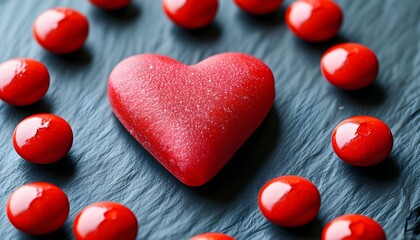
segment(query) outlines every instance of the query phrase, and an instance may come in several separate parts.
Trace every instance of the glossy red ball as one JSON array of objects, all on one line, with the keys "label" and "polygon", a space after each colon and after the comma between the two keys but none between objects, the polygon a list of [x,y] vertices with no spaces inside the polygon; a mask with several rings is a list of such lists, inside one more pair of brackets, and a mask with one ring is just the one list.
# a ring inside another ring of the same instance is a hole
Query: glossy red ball
[{"label": "glossy red ball", "polygon": [[49,87],[50,82],[50,78],[48,70],[43,64],[35,60],[29,59],[20,58],[14,59],[5,62],[0,65],[0,99],[12,105],[19,106],[24,106],[32,104],[40,100],[46,93]]},{"label": "glossy red ball", "polygon": [[351,90],[360,89],[372,84],[377,77],[379,70],[379,62],[374,52],[368,48],[362,45],[354,43],[345,43],[331,47],[323,56],[321,62],[321,70],[326,79],[335,86],[347,90]]},{"label": "glossy red ball", "polygon": [[135,240],[138,232],[138,223],[135,215],[130,209],[118,203],[112,202],[97,202],[85,208],[79,213],[74,221],[73,230],[76,240],[113,240],[118,239],[131,240]]},{"label": "glossy red ball", "polygon": [[303,225],[309,222],[315,218],[319,211],[321,202],[320,194],[317,188],[313,183],[306,179],[298,176],[281,176],[266,183],[260,191],[258,200],[260,209],[266,218],[275,224],[285,227],[294,227]]},{"label": "glossy red ball", "polygon": [[342,24],[343,16],[341,8],[333,0],[297,0],[291,4],[286,13],[286,23],[294,34],[303,39],[310,42],[320,42],[328,40],[336,36]]},{"label": "glossy red ball", "polygon": [[380,240],[386,240],[386,236],[383,229],[377,222],[370,218],[362,215],[352,214],[344,215],[335,219],[326,225],[323,231],[322,236],[322,240]]},{"label": "glossy red ball", "polygon": [[263,0],[265,1],[257,0],[234,0],[234,1],[239,8],[248,13],[254,15],[263,15],[268,14],[274,12],[280,8],[283,2],[283,0]]},{"label": "glossy red ball", "polygon": [[69,151],[73,142],[73,134],[70,125],[62,118],[52,114],[36,114],[25,119],[18,124],[13,134],[13,144],[16,151],[22,158],[32,163],[41,164],[47,164],[55,162],[63,158]]},{"label": "glossy red ball", "polygon": [[55,8],[46,11],[37,17],[33,27],[34,37],[42,47],[51,52],[58,54],[65,54],[73,52],[80,49],[88,38],[89,26],[87,18],[83,15],[75,10],[68,8]]},{"label": "glossy red ball", "polygon": [[208,26],[213,20],[216,16],[218,8],[218,0],[163,0],[163,8],[167,16],[176,24],[183,28],[190,29],[199,29]]},{"label": "glossy red ball", "polygon": [[58,187],[49,183],[43,182],[35,182],[22,186],[12,193],[7,203],[6,212],[11,223],[18,229],[23,232],[33,235],[41,235],[53,232],[59,229],[65,222],[69,213],[69,202],[65,193]]},{"label": "glossy red ball", "polygon": [[128,6],[132,1],[133,0],[89,0],[90,2],[96,6],[105,10],[115,10],[123,8]]},{"label": "glossy red ball", "polygon": [[206,233],[194,236],[188,240],[235,240],[234,238],[229,236],[225,234],[219,233],[215,233],[211,232],[213,233]]},{"label": "glossy red ball", "polygon": [[347,119],[338,124],[334,130],[332,136],[332,145],[335,152],[342,160],[351,165],[358,166],[371,166],[379,163],[387,158],[391,151],[393,146],[393,137],[390,128],[382,121],[376,118],[368,116],[356,116]]}]

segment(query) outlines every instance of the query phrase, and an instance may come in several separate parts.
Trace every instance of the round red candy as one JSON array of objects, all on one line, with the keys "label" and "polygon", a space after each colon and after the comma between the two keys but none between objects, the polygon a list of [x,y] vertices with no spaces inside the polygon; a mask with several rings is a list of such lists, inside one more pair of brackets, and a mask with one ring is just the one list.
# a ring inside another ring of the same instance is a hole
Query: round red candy
[{"label": "round red candy", "polygon": [[377,222],[370,218],[362,215],[352,214],[344,215],[335,219],[326,225],[323,231],[322,236],[322,240],[380,240],[386,240],[386,236],[383,229]]},{"label": "round red candy", "polygon": [[22,158],[30,162],[38,164],[47,164],[55,162],[63,158],[69,151],[72,145],[73,139],[73,134],[70,125],[62,118],[52,114],[36,114],[25,119],[18,124],[13,134],[13,144],[16,151]]},{"label": "round red candy", "polygon": [[393,146],[393,137],[390,128],[382,121],[376,118],[368,116],[356,116],[347,119],[338,124],[334,130],[332,136],[332,145],[335,152],[342,160],[351,165],[358,166],[371,166],[379,163],[387,158],[391,151]]},{"label": "round red candy", "polygon": [[96,6],[105,10],[115,10],[120,9],[126,7],[130,4],[132,0],[89,0],[90,2]]},{"label": "round red candy", "polygon": [[335,86],[343,89],[350,90],[361,89],[371,84],[377,77],[379,69],[379,62],[374,52],[368,48],[362,45],[354,43],[345,43],[334,46],[327,51],[322,58],[321,63],[321,70],[326,79]]},{"label": "round red candy", "polygon": [[132,211],[123,205],[113,202],[97,202],[83,209],[77,216],[73,225],[73,229],[76,240],[113,240],[118,239],[131,240],[135,240],[138,232],[138,223],[136,217]]},{"label": "round red candy", "polygon": [[41,182],[35,182],[23,186],[17,189],[9,198],[6,209],[9,220],[19,230],[28,234],[35,235],[41,235],[53,232],[59,229],[65,222],[69,213],[69,202],[65,193],[58,187],[49,183]]},{"label": "round red candy", "polygon": [[163,0],[163,7],[166,14],[173,22],[181,27],[188,29],[197,29],[202,28],[208,26],[212,22],[215,17],[217,13],[218,7],[218,0]]},{"label": "round red candy", "polygon": [[19,106],[24,106],[32,104],[40,100],[46,93],[49,87],[50,82],[50,78],[48,70],[43,64],[35,60],[21,58],[19,59],[13,59],[5,62],[0,65],[0,99],[12,105]]},{"label": "round red candy", "polygon": [[88,21],[86,17],[80,13],[70,8],[55,8],[46,11],[37,17],[33,27],[34,35],[39,44],[47,50],[57,54],[65,54],[73,52],[80,49],[87,39],[89,30]]},{"label": "round red candy", "polygon": [[215,233],[211,232],[213,233],[206,233],[194,236],[188,240],[235,240],[234,238],[229,236],[225,234],[219,233]]},{"label": "round red candy", "polygon": [[275,224],[285,227],[294,227],[303,225],[314,219],[318,213],[321,201],[319,192],[317,188],[313,183],[306,179],[298,176],[281,176],[270,181],[264,185],[259,194],[259,207],[265,217]]},{"label": "round red candy", "polygon": [[286,13],[286,21],[291,31],[299,37],[310,42],[319,42],[328,40],[336,36],[341,26],[343,19],[341,8],[333,0],[297,0],[291,4]]},{"label": "round red candy", "polygon": [[271,13],[277,10],[282,6],[283,0],[263,0],[265,1],[257,0],[234,0],[237,6],[247,13],[255,15],[263,15]]}]

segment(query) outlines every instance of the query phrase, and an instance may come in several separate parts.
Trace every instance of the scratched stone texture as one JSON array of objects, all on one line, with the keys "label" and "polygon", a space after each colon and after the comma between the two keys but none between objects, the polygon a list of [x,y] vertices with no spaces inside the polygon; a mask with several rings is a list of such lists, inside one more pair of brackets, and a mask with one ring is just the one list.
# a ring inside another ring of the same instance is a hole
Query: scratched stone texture
[{"label": "scratched stone texture", "polygon": [[[61,187],[68,195],[71,205],[71,213],[63,229],[51,235],[37,238],[28,236],[15,230],[8,221],[4,211],[0,210],[0,239],[72,239],[72,221],[82,208],[94,202],[108,200],[124,203],[135,212],[139,221],[139,239],[185,239],[199,233],[210,231],[226,232],[240,240],[257,239],[319,239],[323,226],[337,216],[347,213],[358,213],[370,216],[383,225],[389,239],[403,239],[405,220],[412,208],[420,202],[420,0],[356,0],[352,1],[338,0],[345,14],[345,21],[338,37],[327,43],[309,44],[298,39],[289,31],[284,21],[284,13],[291,0],[286,1],[281,10],[269,16],[257,18],[243,13],[229,0],[222,0],[216,20],[210,27],[201,31],[189,32],[174,26],[162,13],[160,0],[135,1],[127,10],[111,13],[101,11],[83,0],[38,1],[34,0],[0,0],[0,62],[15,57],[30,57],[44,62],[50,71],[52,82],[50,90],[42,101],[32,106],[19,108],[0,103],[0,208],[4,209],[8,196],[18,187],[31,181],[48,181]],[[141,53],[160,53],[191,65],[211,55],[228,51],[237,51],[251,54],[265,61],[273,70],[276,80],[276,99],[272,110],[262,125],[214,179],[207,185],[197,188],[186,187],[173,177],[144,150],[126,131],[112,113],[107,96],[107,77],[117,63],[128,56]],[[288,229],[273,226],[261,214],[257,205],[257,197],[260,187],[271,178],[288,174],[296,174],[310,179],[318,186],[322,196],[322,207],[316,220],[303,227]],[[336,124],[348,117],[361,114],[375,116],[389,124],[395,137],[395,144],[391,156],[382,164],[369,168],[357,168],[346,165],[336,157],[330,145],[330,135]],[[23,118],[38,112],[51,112],[64,117],[72,125],[75,136],[73,148],[67,157],[58,163],[46,166],[33,165],[22,160],[13,149],[11,139],[14,128]],[[380,76],[374,85],[362,91],[346,92],[330,86],[323,78],[319,69],[319,61],[324,51],[334,44],[348,41],[363,43],[376,52],[381,64]],[[68,6],[83,12],[90,20],[90,34],[84,49],[68,56],[56,56],[41,49],[32,37],[32,23],[38,14],[54,6]]]}]

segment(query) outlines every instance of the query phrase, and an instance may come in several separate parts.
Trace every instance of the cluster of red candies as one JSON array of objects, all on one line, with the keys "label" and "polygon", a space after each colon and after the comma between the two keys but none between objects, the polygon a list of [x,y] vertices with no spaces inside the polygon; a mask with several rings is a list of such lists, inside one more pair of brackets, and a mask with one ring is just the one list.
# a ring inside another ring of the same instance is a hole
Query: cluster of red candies
[{"label": "cluster of red candies", "polygon": [[[59,187],[47,182],[34,182],[22,186],[13,192],[9,198],[6,209],[7,215],[11,223],[22,232],[33,235],[42,235],[54,232],[63,226],[69,214],[70,206],[67,196]],[[73,130],[66,120],[53,114],[35,114],[18,123],[13,134],[13,144],[16,151],[23,159],[35,164],[48,164],[56,162],[65,157],[72,147],[73,139]],[[98,202],[86,207],[76,216],[73,225],[74,236],[78,240],[109,239],[136,239],[138,228],[137,218],[131,210],[123,205],[115,202]],[[79,50],[84,44],[88,36],[89,26],[87,18],[77,11],[67,8],[55,8],[42,13],[36,20],[33,27],[34,37],[43,48],[55,54],[67,54]],[[27,106],[39,101],[47,93],[50,83],[50,77],[48,69],[40,62],[32,59],[19,58],[7,61],[0,65],[0,99],[14,106]],[[131,0],[116,1],[98,0],[91,0],[91,2],[106,9],[116,9],[126,6]]]},{"label": "cluster of red candies", "polygon": [[[37,235],[50,233],[60,228],[67,219],[69,212],[69,201],[65,193],[55,185],[43,182],[37,182],[25,185],[19,188],[11,195],[7,204],[7,215],[11,223],[18,229],[29,234]],[[261,190],[259,196],[259,206],[264,216],[275,224],[286,227],[292,227],[304,225],[315,218],[320,208],[321,198],[317,187],[307,179],[297,176],[282,176],[268,182]],[[339,123],[332,135],[332,145],[335,152],[343,161],[355,166],[372,166],[384,160],[392,150],[393,136],[388,126],[380,120],[369,116],[356,116]],[[61,117],[51,114],[36,114],[25,119],[17,125],[13,135],[13,144],[16,151],[23,159],[36,164],[49,164],[62,159],[70,150],[73,140],[73,133],[70,125]],[[324,54],[321,61],[321,70],[326,79],[332,84],[342,89],[351,90],[363,88],[371,84],[377,77],[379,64],[375,54],[365,46],[354,43],[345,43],[333,47]],[[98,202],[87,207],[80,212],[74,221],[74,232],[76,239],[136,239],[139,223],[132,211],[119,203],[109,202]],[[33,27],[35,38],[42,47],[51,52],[58,54],[65,54],[73,52],[81,48],[88,37],[89,27],[87,18],[77,11],[67,8],[55,8],[42,13],[36,20]],[[12,59],[0,65],[0,99],[14,106],[26,106],[39,101],[47,92],[50,82],[48,69],[40,62],[30,59]],[[291,31],[299,37],[310,42],[319,42],[328,40],[336,36],[341,26],[343,16],[340,7],[331,0],[296,0],[287,10],[286,19]],[[163,0],[164,11],[172,21],[183,28],[192,29],[202,28],[210,24],[216,15],[218,7],[218,0]],[[385,234],[381,226],[369,217],[355,214],[340,216],[325,226],[322,236],[323,240],[342,239],[386,239]],[[281,7],[283,0],[233,0],[241,9],[253,15],[267,14],[275,11]],[[120,9],[130,4],[131,0],[89,0],[93,4],[106,10]],[[190,238],[194,240],[232,240],[232,237],[218,233],[207,233]]]},{"label": "cluster of red candies", "polygon": [[[268,182],[261,190],[259,196],[259,207],[265,217],[275,224],[285,227],[294,227],[303,225],[314,219],[318,213],[321,203],[320,194],[316,186],[307,179],[297,176],[282,176]],[[338,124],[332,135],[332,145],[335,152],[343,161],[354,166],[371,166],[379,163],[387,158],[393,148],[393,138],[390,128],[383,122],[376,118],[368,116],[356,116],[345,120]],[[332,85],[345,90],[356,90],[364,88],[372,84],[377,77],[379,70],[379,62],[374,52],[365,46],[357,43],[344,43],[331,47],[323,56],[321,60],[321,72]],[[286,22],[292,32],[298,37],[309,42],[323,42],[334,38],[339,31],[343,20],[343,14],[340,6],[331,0],[297,0],[288,7],[286,14]],[[326,225],[322,234],[322,240],[353,239],[374,239],[379,240],[386,239],[384,231],[377,222],[366,216],[355,214],[349,214],[337,218]],[[192,1],[194,0],[180,2],[175,0],[163,0],[165,12],[172,21],[183,28],[192,29],[202,28],[210,24],[217,14],[218,0]],[[233,0],[245,12],[254,15],[263,15],[273,13],[282,6],[283,0]],[[222,237],[209,239],[232,239]]]}]

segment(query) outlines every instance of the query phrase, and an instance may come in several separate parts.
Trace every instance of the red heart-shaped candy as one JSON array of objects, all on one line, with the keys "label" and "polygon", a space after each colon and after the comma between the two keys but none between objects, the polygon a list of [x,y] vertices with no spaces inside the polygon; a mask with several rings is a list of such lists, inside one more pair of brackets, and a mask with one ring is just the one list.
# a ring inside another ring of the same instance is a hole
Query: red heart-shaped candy
[{"label": "red heart-shaped candy", "polygon": [[261,123],[269,111],[273,103],[275,94],[273,74],[269,67],[257,58],[241,53],[225,53],[213,56],[195,65],[189,66],[167,57],[159,55],[147,54],[130,57],[124,60],[115,67],[110,76],[108,86],[108,93],[111,106],[117,117],[134,138],[147,150],[168,170],[183,183],[190,186],[199,186],[209,181],[229,160],[233,155]]}]

